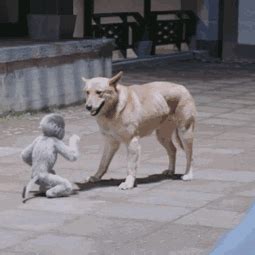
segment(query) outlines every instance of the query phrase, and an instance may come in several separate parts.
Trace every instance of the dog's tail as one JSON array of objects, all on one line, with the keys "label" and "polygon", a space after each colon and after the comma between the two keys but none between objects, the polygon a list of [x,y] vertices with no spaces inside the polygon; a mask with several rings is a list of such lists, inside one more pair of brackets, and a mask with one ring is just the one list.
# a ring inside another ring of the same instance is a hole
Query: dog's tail
[{"label": "dog's tail", "polygon": [[[175,142],[174,144],[179,146],[182,150],[184,150],[184,146],[180,135],[179,132],[178,128],[177,127],[173,133],[173,137],[172,137],[174,142]],[[195,125],[194,118],[191,118],[187,123],[185,128],[187,133],[187,131],[188,131],[193,133],[194,131]]]},{"label": "dog's tail", "polygon": [[24,186],[22,194],[23,202],[24,203],[25,203],[27,198],[28,198],[29,192],[31,191],[33,184],[35,184],[37,180],[38,182],[39,177],[37,174],[36,176],[35,176],[30,180],[26,186]]},{"label": "dog's tail", "polygon": [[184,149],[184,147],[179,134],[178,131],[178,129],[176,128],[173,134],[173,141],[175,145],[176,147],[176,145],[182,149],[183,151]]}]

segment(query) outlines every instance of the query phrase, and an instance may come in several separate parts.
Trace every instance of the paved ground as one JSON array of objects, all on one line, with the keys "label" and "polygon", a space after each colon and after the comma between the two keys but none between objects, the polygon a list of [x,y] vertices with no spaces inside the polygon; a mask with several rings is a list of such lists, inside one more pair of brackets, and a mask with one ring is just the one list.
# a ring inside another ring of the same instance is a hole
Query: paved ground
[{"label": "paved ground", "polygon": [[[179,180],[164,179],[160,174],[167,167],[167,157],[164,151],[153,136],[143,140],[143,150],[141,166],[138,176],[138,187],[130,191],[119,191],[117,186],[125,176],[125,149],[121,148],[103,181],[95,186],[85,186],[73,197],[49,200],[43,197],[32,199],[25,204],[21,204],[21,189],[30,177],[30,170],[21,160],[19,156],[20,150],[33,140],[39,133],[38,123],[43,114],[26,115],[0,119],[0,255],[24,254],[57,255],[113,254],[120,255],[194,255],[207,254],[220,237],[238,224],[253,201],[255,194],[255,89],[255,66],[247,66],[198,63],[190,62],[139,68],[127,70],[124,81],[128,83],[140,83],[152,80],[169,80],[185,84],[195,97],[199,111],[195,148],[195,180],[191,182],[183,182]],[[81,157],[77,162],[71,163],[59,158],[56,169],[59,174],[70,179],[73,183],[82,181],[96,170],[102,151],[102,141],[94,120],[84,112],[84,105],[60,110],[66,118],[67,138],[74,132],[81,136]],[[185,160],[183,153],[178,153],[178,173],[183,173]]]}]

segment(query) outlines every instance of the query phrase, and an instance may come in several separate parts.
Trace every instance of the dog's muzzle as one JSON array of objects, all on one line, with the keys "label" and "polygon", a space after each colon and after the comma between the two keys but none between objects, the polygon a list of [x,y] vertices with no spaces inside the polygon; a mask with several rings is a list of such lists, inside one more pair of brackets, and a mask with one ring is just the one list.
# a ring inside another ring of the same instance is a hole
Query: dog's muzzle
[{"label": "dog's muzzle", "polygon": [[90,105],[86,105],[86,109],[89,111],[93,110],[92,109],[92,106]]},{"label": "dog's muzzle", "polygon": [[100,111],[104,105],[105,102],[102,102],[100,106],[98,108],[94,109],[93,108],[92,106],[88,105],[86,107],[87,110],[90,111],[91,116],[96,116]]}]

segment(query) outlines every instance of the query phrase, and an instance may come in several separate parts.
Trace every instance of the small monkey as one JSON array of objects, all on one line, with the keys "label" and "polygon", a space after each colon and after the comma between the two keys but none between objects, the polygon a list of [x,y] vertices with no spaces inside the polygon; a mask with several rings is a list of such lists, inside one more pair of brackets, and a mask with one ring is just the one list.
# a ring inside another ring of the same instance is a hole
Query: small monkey
[{"label": "small monkey", "polygon": [[21,156],[24,162],[31,166],[32,166],[32,174],[31,179],[27,185],[23,190],[22,196],[25,202],[31,189],[33,184],[38,184],[40,191],[45,193],[48,198],[67,196],[72,193],[72,184],[68,180],[57,175],[53,169],[53,167],[57,159],[57,154],[60,154],[69,161],[73,161],[77,160],[79,153],[78,144],[80,140],[79,136],[75,135],[71,136],[69,140],[69,146],[65,145],[62,140],[65,134],[65,121],[61,115],[52,113],[47,115],[41,120],[40,125],[43,134],[35,139],[32,144],[31,144],[22,151]]}]

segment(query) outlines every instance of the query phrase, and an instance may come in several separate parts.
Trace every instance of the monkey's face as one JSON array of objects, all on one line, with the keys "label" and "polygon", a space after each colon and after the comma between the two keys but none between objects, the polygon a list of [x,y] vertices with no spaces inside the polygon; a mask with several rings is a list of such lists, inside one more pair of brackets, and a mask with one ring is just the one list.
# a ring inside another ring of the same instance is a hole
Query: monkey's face
[{"label": "monkey's face", "polygon": [[61,140],[64,138],[65,132],[65,124],[64,120],[62,116],[58,114],[48,114],[41,120],[40,124],[40,128],[41,128],[44,135],[50,137],[55,137]]}]

